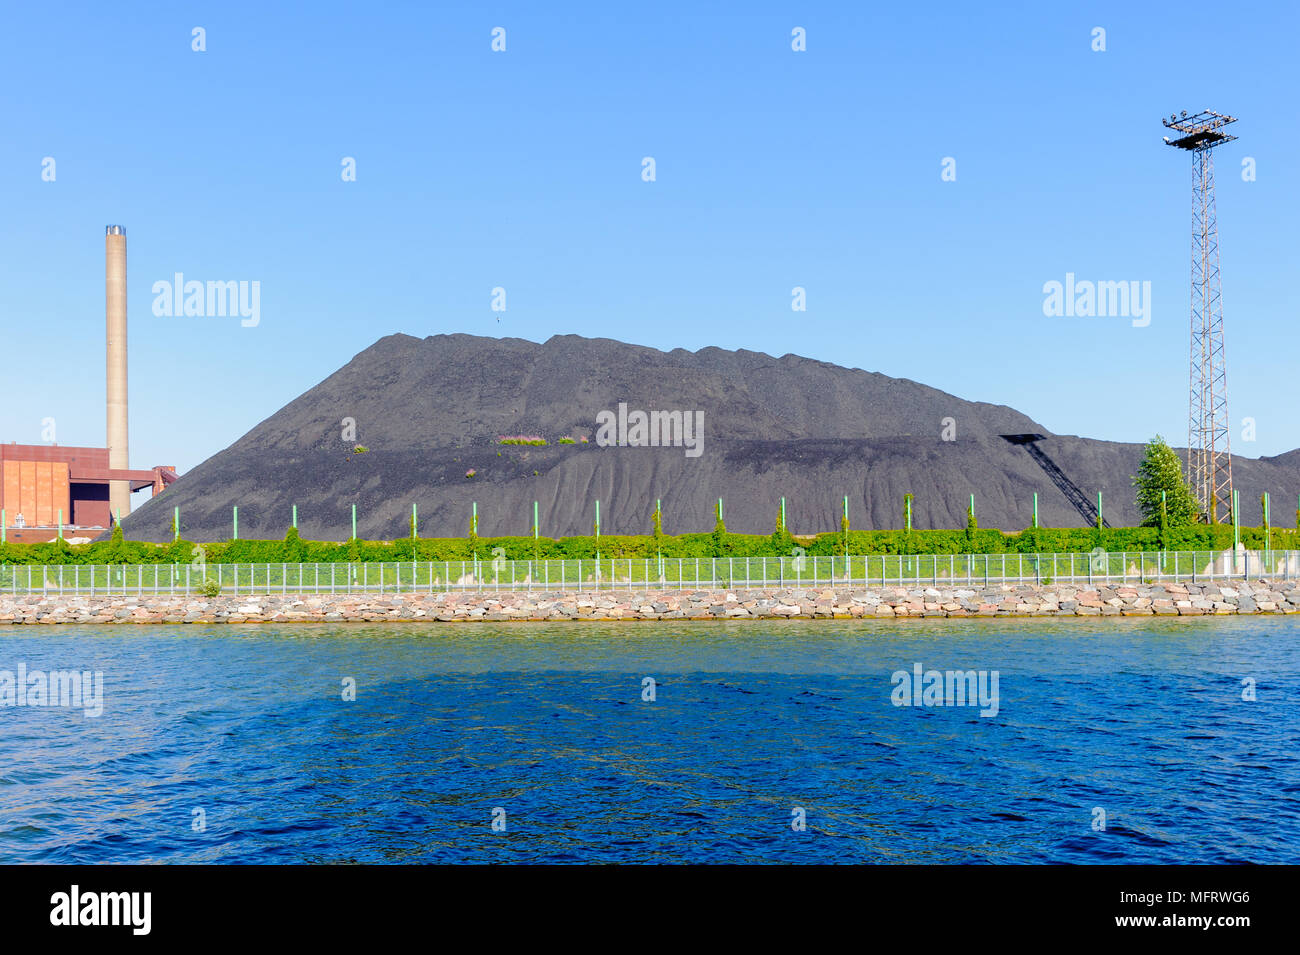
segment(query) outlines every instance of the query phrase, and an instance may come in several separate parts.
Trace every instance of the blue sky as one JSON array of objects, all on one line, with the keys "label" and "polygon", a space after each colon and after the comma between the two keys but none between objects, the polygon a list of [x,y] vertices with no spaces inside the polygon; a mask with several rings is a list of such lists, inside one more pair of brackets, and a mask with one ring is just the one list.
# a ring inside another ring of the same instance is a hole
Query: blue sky
[{"label": "blue sky", "polygon": [[[1139,442],[1160,431],[1177,445],[1186,442],[1191,187],[1189,157],[1162,146],[1161,115],[1210,108],[1238,115],[1240,140],[1218,150],[1218,198],[1234,452],[1257,457],[1300,446],[1294,402],[1297,239],[1297,7],[1286,4],[926,4],[909,9],[867,4],[575,4],[315,4],[310,7],[229,2],[218,4],[12,5],[0,36],[0,168],[5,226],[0,232],[0,347],[4,361],[0,440],[37,443],[46,417],[54,417],[59,444],[103,445],[103,226],[128,227],[132,466],[196,466],[385,334],[464,332],[544,340],[556,332],[608,337],[664,348],[717,346],[799,354],[920,381],[970,399],[1010,404],[1057,432]],[[178,272],[190,279],[260,281],[262,320],[154,316],[152,284]],[[1152,321],[1043,316],[1044,282],[1078,279],[1151,281]],[[806,288],[807,312],[791,312],[792,287]],[[506,288],[507,311],[491,311],[491,290]],[[342,158],[356,158],[357,181],[341,180]],[[506,28],[506,52],[490,49],[495,26]],[[956,159],[956,181],[941,181],[943,157]],[[1255,418],[1257,441],[1242,441],[1242,418]],[[807,51],[791,50],[793,28],[806,29]],[[657,181],[642,181],[644,156],[655,157]],[[206,52],[192,51],[192,28],[205,28]],[[1242,181],[1242,158],[1255,159],[1257,180]],[[55,158],[56,181],[42,181],[43,158]],[[1091,49],[1096,26],[1106,29],[1106,51]]]}]

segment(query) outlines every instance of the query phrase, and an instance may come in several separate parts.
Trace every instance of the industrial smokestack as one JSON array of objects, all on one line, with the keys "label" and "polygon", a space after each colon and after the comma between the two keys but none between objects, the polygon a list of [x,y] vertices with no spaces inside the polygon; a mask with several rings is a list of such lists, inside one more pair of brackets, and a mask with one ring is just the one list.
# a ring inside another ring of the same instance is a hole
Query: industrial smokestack
[{"label": "industrial smokestack", "polygon": [[[126,235],[124,226],[111,225],[106,228],[106,439],[110,469],[129,469],[128,438],[127,328],[127,290]],[[130,485],[128,481],[111,481],[109,485],[110,514],[124,518],[130,513]]]}]

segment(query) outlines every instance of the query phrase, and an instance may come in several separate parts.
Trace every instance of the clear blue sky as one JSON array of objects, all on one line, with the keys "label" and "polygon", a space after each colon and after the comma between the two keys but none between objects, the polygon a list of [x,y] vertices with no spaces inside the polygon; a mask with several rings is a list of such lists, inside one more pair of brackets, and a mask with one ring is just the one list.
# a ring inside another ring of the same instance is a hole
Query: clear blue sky
[{"label": "clear blue sky", "polygon": [[[1238,115],[1240,141],[1218,150],[1218,193],[1234,451],[1256,457],[1300,447],[1295,401],[1300,129],[1296,116],[1298,12],[1295,3],[1023,4],[553,4],[223,4],[11,4],[0,37],[0,162],[4,223],[0,236],[1,441],[40,442],[42,418],[56,418],[59,444],[103,445],[103,226],[121,222],[128,230],[132,465],[196,466],[385,334],[463,332],[544,340],[556,332],[609,337],[663,348],[717,346],[799,354],[921,381],[964,397],[1013,405],[1056,431],[1116,440],[1187,439],[1190,158],[1162,145],[1161,115],[1210,108]],[[1042,285],[1070,271],[1082,279],[1151,281],[1152,324],[1142,329],[1121,318],[1045,318]],[[235,318],[155,318],[151,285],[179,271],[191,279],[260,281],[261,325],[244,329]],[[499,317],[489,308],[492,287],[506,287],[508,310]],[[807,313],[791,312],[791,287],[807,288]],[[356,157],[357,182],[341,181],[342,157]],[[1257,442],[1240,441],[1244,416],[1257,419]],[[657,182],[641,181],[642,157],[656,158]],[[791,51],[792,28],[806,28],[807,52]],[[941,182],[941,160],[955,157],[957,181]],[[506,28],[506,53],[490,50],[495,26]],[[194,26],[205,28],[207,52],[191,51]],[[1255,158],[1257,181],[1242,181],[1240,161]],[[1095,26],[1106,29],[1106,52],[1091,50]],[[45,156],[56,159],[56,181],[41,180]]]}]

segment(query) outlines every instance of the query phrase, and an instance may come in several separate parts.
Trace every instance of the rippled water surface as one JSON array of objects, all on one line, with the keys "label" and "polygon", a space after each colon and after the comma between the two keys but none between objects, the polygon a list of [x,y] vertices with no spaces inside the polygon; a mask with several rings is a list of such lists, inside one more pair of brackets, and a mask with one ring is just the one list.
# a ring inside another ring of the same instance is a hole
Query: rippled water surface
[{"label": "rippled water surface", "polygon": [[[647,624],[0,628],[0,671],[70,669],[104,672],[104,712],[96,719],[66,708],[0,707],[0,862],[434,862],[438,861],[1069,862],[1295,862],[1300,860],[1300,620],[1289,618],[1171,620],[964,620]],[[1001,705],[993,718],[968,707],[896,707],[890,675],[917,663],[928,669],[998,670]],[[642,700],[644,677],[656,680],[656,700]],[[1255,680],[1257,701],[1242,701],[1245,679]],[[341,699],[346,678],[356,680],[356,701]],[[504,809],[505,832],[492,830],[493,810]],[[791,829],[796,808],[806,812],[806,831]]]}]

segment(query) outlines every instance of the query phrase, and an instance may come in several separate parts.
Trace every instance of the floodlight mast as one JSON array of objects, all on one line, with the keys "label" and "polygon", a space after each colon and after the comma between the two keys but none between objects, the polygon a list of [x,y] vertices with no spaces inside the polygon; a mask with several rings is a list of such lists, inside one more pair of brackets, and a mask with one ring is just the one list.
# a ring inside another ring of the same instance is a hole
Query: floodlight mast
[{"label": "floodlight mast", "polygon": [[1181,135],[1173,139],[1167,136],[1164,143],[1192,154],[1193,188],[1193,216],[1191,270],[1191,326],[1188,451],[1187,458],[1188,482],[1201,510],[1201,520],[1212,524],[1231,515],[1232,493],[1230,430],[1226,398],[1226,369],[1214,179],[1213,148],[1238,138],[1223,131],[1237,118],[1208,110],[1188,116],[1186,112],[1162,121],[1165,127]]}]

